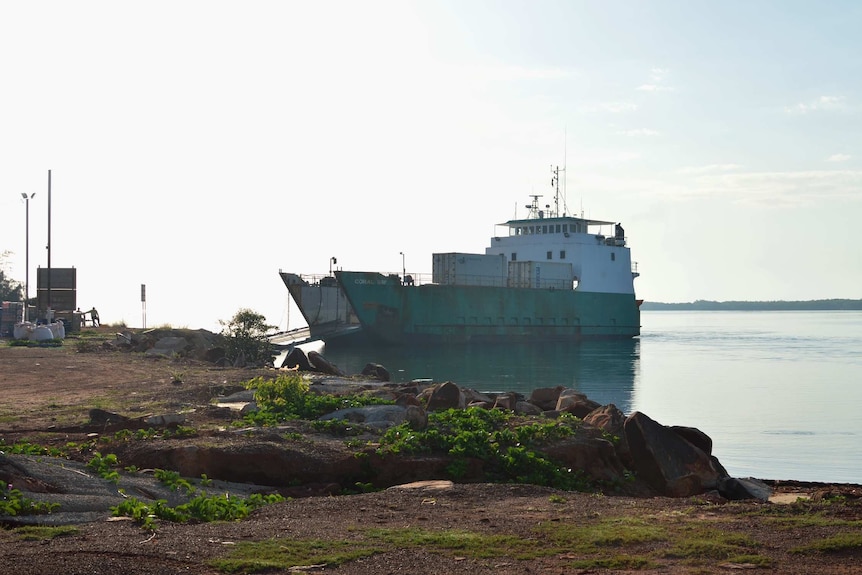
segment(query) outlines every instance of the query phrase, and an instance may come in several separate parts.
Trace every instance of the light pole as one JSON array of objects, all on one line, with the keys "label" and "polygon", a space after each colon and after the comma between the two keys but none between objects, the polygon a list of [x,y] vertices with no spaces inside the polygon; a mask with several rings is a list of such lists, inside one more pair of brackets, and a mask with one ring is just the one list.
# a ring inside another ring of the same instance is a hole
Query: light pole
[{"label": "light pole", "polygon": [[26,231],[25,266],[25,293],[24,302],[23,321],[26,322],[29,318],[29,236],[29,200],[35,196],[35,192],[28,196],[26,193],[20,193],[25,202],[26,223],[25,227]]}]

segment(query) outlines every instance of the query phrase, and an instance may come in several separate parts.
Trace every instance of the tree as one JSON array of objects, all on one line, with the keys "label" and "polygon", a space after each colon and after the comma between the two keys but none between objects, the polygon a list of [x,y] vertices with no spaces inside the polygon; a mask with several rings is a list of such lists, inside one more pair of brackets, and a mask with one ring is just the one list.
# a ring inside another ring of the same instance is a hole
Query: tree
[{"label": "tree", "polygon": [[225,351],[225,358],[235,366],[256,365],[264,365],[272,362],[273,356],[273,347],[267,335],[276,327],[266,324],[264,316],[249,309],[243,308],[238,311],[229,322],[218,321],[223,326],[221,334],[226,338]]},{"label": "tree", "polygon": [[0,301],[22,301],[23,297],[23,285],[19,282],[14,281],[7,277],[6,270],[7,264],[6,262],[10,254],[10,251],[4,251],[0,256]]}]

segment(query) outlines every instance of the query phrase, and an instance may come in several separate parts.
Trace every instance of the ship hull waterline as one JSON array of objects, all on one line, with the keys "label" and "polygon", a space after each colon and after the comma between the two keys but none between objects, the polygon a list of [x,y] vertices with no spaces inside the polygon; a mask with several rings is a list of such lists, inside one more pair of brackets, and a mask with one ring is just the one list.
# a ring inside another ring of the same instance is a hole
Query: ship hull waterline
[{"label": "ship hull waterline", "polygon": [[377,341],[393,344],[486,343],[528,341],[573,341],[603,339],[629,339],[640,335],[640,313],[634,294],[595,293],[566,290],[428,284],[416,286],[403,286],[397,276],[387,276],[372,272],[335,272],[366,333]]}]

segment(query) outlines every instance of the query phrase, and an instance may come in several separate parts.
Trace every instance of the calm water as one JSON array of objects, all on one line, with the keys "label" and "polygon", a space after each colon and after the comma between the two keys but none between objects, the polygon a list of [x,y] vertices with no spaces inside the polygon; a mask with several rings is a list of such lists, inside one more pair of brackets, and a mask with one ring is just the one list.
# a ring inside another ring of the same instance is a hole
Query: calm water
[{"label": "calm water", "polygon": [[627,414],[639,410],[665,425],[686,425],[699,428],[713,438],[715,455],[734,477],[862,483],[862,432],[859,427],[862,399],[862,312],[731,312],[643,311],[641,338],[625,342],[593,342],[576,345],[450,347],[405,350],[400,348],[323,349],[325,356],[347,372],[358,373],[368,361],[385,365],[396,381],[431,378],[481,390],[530,392],[533,388],[561,385],[577,389],[602,404],[613,403]]}]

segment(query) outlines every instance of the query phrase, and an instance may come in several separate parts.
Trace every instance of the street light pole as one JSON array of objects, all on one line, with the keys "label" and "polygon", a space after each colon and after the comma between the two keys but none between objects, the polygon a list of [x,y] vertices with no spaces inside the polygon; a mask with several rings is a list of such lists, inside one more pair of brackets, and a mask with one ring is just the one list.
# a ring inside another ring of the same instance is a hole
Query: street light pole
[{"label": "street light pole", "polygon": [[26,322],[29,318],[29,200],[35,196],[35,192],[28,196],[26,193],[20,193],[25,202],[26,223],[25,226],[26,233],[25,264],[25,293],[24,302],[23,321]]}]

